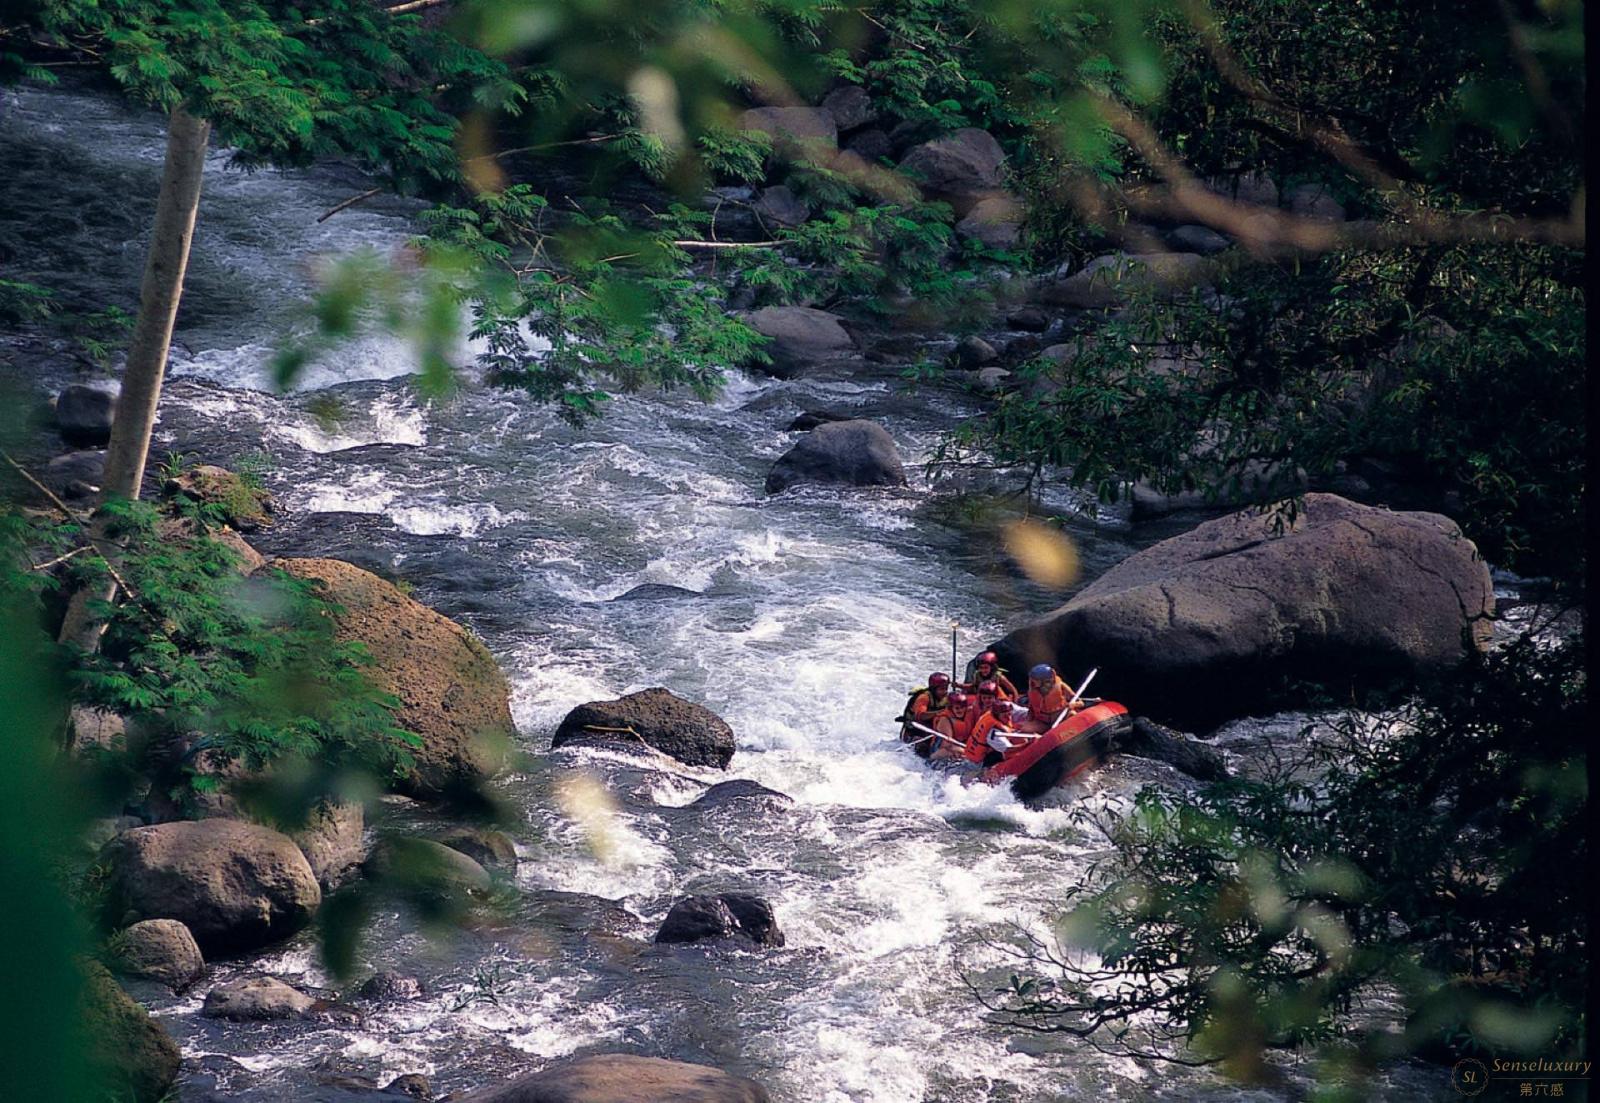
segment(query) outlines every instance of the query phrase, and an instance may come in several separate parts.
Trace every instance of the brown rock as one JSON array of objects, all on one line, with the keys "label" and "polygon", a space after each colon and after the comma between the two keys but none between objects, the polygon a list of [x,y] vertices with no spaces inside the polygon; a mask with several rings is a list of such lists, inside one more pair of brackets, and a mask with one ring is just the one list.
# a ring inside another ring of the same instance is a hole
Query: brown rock
[{"label": "brown rock", "polygon": [[112,1091],[111,1098],[130,1103],[158,1103],[165,1098],[181,1067],[180,1050],[164,1029],[143,1008],[123,991],[103,966],[88,961],[84,965],[85,983],[83,1005],[85,1036],[89,1046],[83,1058]]},{"label": "brown rock", "polygon": [[574,742],[603,743],[638,748],[641,743],[689,765],[726,768],[736,750],[733,730],[722,719],[705,707],[685,700],[658,686],[608,701],[588,702],[574,709],[563,720],[552,738],[552,749]]},{"label": "brown rock", "polygon": [[505,767],[514,730],[509,708],[509,690],[504,675],[487,649],[463,627],[402,593],[390,583],[349,563],[330,559],[278,559],[274,563],[292,575],[322,583],[328,596],[341,607],[337,617],[337,638],[363,642],[375,661],[367,670],[381,688],[399,699],[398,724],[422,738],[423,745],[414,751],[417,766],[400,787],[415,796],[440,798],[469,789]]},{"label": "brown rock", "polygon": [[561,1062],[539,1072],[467,1095],[460,1103],[770,1103],[769,1094],[757,1083],[709,1067],[648,1057],[604,1053]]},{"label": "brown rock", "polygon": [[304,826],[290,833],[305,856],[319,883],[325,890],[334,887],[364,859],[364,809],[360,803],[322,800],[313,808]]},{"label": "brown rock", "polygon": [[204,952],[227,953],[259,948],[294,933],[307,924],[322,900],[317,880],[300,850],[290,838],[263,826],[227,819],[159,824],[127,831],[113,839],[102,855],[111,870],[109,888],[114,907],[138,919],[167,918],[185,923]]},{"label": "brown rock", "polygon": [[186,988],[203,974],[205,967],[203,956],[191,932],[183,923],[170,919],[149,919],[133,924],[120,933],[116,941],[116,969],[124,975],[160,981],[177,991]]},{"label": "brown rock", "polygon": [[275,977],[262,976],[232,981],[211,990],[206,996],[201,1013],[206,1017],[245,1021],[262,1021],[299,1018],[307,1014],[316,1004],[315,1000]]}]

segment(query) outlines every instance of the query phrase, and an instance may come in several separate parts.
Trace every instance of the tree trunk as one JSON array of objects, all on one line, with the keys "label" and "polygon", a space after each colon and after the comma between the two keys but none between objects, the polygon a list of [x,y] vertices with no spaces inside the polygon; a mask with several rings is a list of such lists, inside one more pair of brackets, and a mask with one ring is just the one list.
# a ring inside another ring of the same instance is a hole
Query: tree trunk
[{"label": "tree trunk", "polygon": [[[108,445],[100,504],[116,499],[136,500],[139,496],[195,226],[209,134],[209,123],[189,115],[180,105],[170,116],[164,167],[147,260],[142,279],[139,308],[129,346],[120,395]],[[59,639],[94,651],[105,626],[90,615],[89,604],[93,599],[111,600],[115,595],[115,583],[81,588],[72,595]],[[101,554],[111,559],[117,548],[107,537],[107,517],[100,511],[91,522],[89,538]]]}]

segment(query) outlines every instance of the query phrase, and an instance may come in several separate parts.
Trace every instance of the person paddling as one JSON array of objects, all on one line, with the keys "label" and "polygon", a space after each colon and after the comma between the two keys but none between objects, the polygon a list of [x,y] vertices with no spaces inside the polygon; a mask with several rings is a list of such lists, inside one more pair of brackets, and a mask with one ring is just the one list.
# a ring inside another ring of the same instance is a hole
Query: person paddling
[{"label": "person paddling", "polygon": [[991,651],[985,651],[978,656],[974,662],[974,679],[963,687],[974,693],[983,682],[991,682],[996,685],[1001,696],[1008,700],[1016,700],[1020,696],[1015,686],[1009,680],[999,666],[997,653]]},{"label": "person paddling", "polygon": [[1017,730],[1016,712],[1011,703],[996,697],[990,707],[978,717],[966,742],[965,758],[987,767],[999,762],[1012,743],[1005,737],[1005,733]]},{"label": "person paddling", "polygon": [[929,676],[926,689],[913,698],[907,714],[913,722],[939,730],[939,722],[945,718],[950,708],[950,691],[951,681],[949,675],[942,672],[935,672]]},{"label": "person paddling", "polygon": [[1029,671],[1027,699],[1028,718],[1023,724],[1020,730],[1037,733],[1046,731],[1065,710],[1078,711],[1083,707],[1081,700],[1075,701],[1075,694],[1071,687],[1060,678],[1052,666],[1041,662]]}]

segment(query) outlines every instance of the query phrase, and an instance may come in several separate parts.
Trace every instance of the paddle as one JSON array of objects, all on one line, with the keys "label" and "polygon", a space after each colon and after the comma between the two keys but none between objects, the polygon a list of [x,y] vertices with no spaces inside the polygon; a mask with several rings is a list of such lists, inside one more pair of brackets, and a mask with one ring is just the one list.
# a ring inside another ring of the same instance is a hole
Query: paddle
[{"label": "paddle", "polygon": [[921,731],[927,732],[927,736],[911,741],[907,745],[914,746],[926,741],[930,738],[937,738],[942,739],[959,747],[965,747],[965,744],[921,724],[913,721],[910,726]]},{"label": "paddle", "polygon": [[1076,692],[1050,726],[1052,730],[1061,723],[1071,710],[1073,705],[1078,703],[1082,698],[1083,694],[1098,672],[1098,668],[1093,668],[1085,678]]}]

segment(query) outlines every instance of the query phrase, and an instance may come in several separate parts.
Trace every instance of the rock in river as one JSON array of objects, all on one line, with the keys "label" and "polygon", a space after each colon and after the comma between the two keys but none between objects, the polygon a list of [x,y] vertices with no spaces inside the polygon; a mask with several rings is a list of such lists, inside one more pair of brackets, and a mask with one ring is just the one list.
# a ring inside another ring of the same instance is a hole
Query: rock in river
[{"label": "rock in river", "polygon": [[1386,511],[1327,494],[1307,494],[1293,523],[1276,533],[1273,513],[1244,509],[1142,550],[1116,566],[1055,612],[1006,636],[997,646],[1004,664],[1014,670],[1049,661],[1073,675],[1095,665],[1102,671],[1095,690],[1159,721],[1194,730],[1277,705],[1279,694],[1297,680],[1342,687],[1358,680],[1417,674],[1448,667],[1487,642],[1494,601],[1489,571],[1474,546],[1448,518],[1432,513]]},{"label": "rock in river", "polygon": [[86,984],[83,991],[84,1029],[88,1047],[82,1058],[113,1093],[105,1097],[132,1103],[156,1103],[165,1098],[181,1067],[180,1050],[164,1029],[145,1009],[124,992],[102,965],[88,961],[83,965]]},{"label": "rock in river", "polygon": [[862,419],[822,424],[803,437],[775,463],[764,486],[768,494],[779,493],[800,482],[830,483],[857,486],[906,486],[905,471],[892,438],[880,425]]},{"label": "rock in river", "polygon": [[769,340],[763,350],[770,359],[770,364],[756,366],[758,370],[782,378],[791,378],[802,374],[811,367],[847,356],[855,352],[855,341],[844,327],[840,317],[827,311],[805,306],[769,306],[754,311],[744,317],[745,323]]},{"label": "rock in river", "polygon": [[724,893],[715,895],[694,895],[679,901],[671,908],[655,938],[657,943],[686,943],[704,941],[738,940],[764,947],[782,947],[785,940],[770,903],[761,897],[744,893]]},{"label": "rock in river", "polygon": [[561,1062],[538,1072],[464,1096],[460,1103],[771,1103],[768,1093],[756,1082],[709,1067],[662,1059],[622,1054],[598,1054]]},{"label": "rock in river", "polygon": [[300,849],[290,838],[266,827],[234,820],[210,819],[159,824],[123,832],[109,843],[102,855],[110,870],[109,887],[112,904],[137,919],[166,918],[182,921],[205,953],[228,953],[260,948],[304,928],[322,901],[318,881]]},{"label": "rock in river", "polygon": [[274,977],[261,976],[231,981],[211,990],[205,999],[201,1013],[208,1017],[244,1021],[260,1021],[299,1018],[312,1009],[317,1001]]},{"label": "rock in river", "polygon": [[55,401],[55,417],[61,436],[67,443],[77,446],[104,446],[109,439],[120,389],[115,383],[97,385],[74,383],[64,388]]},{"label": "rock in river", "polygon": [[185,989],[203,974],[205,967],[203,956],[191,932],[182,922],[170,919],[150,919],[135,923],[124,930],[116,941],[115,967],[122,975],[157,980],[175,990]]},{"label": "rock in river", "polygon": [[726,768],[735,750],[734,733],[725,721],[705,707],[685,700],[658,686],[608,701],[589,702],[576,707],[563,720],[552,738],[552,749],[574,742],[601,743],[637,748],[641,743],[689,765]]},{"label": "rock in river", "polygon": [[513,731],[507,681],[487,648],[460,625],[407,596],[389,582],[348,563],[330,559],[278,559],[274,565],[299,578],[316,580],[338,606],[337,637],[364,643],[375,661],[368,670],[381,689],[399,698],[398,724],[422,738],[424,744],[415,750],[416,767],[404,786],[411,795],[438,799],[466,791],[504,767]]}]

